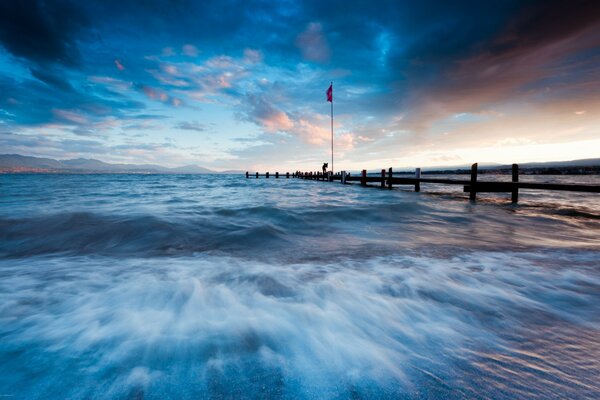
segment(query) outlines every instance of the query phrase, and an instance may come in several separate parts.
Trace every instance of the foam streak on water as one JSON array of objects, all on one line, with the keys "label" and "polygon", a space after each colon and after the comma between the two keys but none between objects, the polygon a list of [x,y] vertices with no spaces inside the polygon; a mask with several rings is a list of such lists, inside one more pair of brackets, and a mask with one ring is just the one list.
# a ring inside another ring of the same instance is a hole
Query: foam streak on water
[{"label": "foam streak on water", "polygon": [[294,180],[247,180],[241,177],[149,176],[12,176],[0,176],[0,395],[21,398],[291,398],[295,399],[366,398],[597,398],[600,394],[600,218],[594,197],[577,196],[575,204],[558,195],[524,194],[518,207],[494,198],[473,204],[455,195],[391,191]]}]

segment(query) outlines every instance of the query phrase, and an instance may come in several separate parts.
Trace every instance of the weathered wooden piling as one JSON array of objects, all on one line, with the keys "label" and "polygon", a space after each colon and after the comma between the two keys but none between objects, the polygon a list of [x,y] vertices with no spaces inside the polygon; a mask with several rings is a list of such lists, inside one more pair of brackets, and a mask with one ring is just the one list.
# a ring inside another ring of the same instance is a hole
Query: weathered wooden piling
[{"label": "weathered wooden piling", "polygon": [[279,177],[279,172],[276,172],[275,175],[276,179],[280,178]]},{"label": "weathered wooden piling", "polygon": [[366,179],[367,171],[363,169],[362,171],[361,178],[361,184],[362,186],[366,186]]},{"label": "weathered wooden piling", "polygon": [[257,171],[256,173],[256,179],[260,178],[259,177],[259,173]]},{"label": "weathered wooden piling", "polygon": [[249,173],[250,172],[246,171],[246,176],[247,180],[249,177]]},{"label": "weathered wooden piling", "polygon": [[388,179],[387,183],[388,189],[392,190],[392,184],[393,172],[392,167],[390,167],[388,173]]},{"label": "weathered wooden piling", "polygon": [[385,169],[382,169],[381,172],[381,188],[385,188],[386,173]]},{"label": "weathered wooden piling", "polygon": [[[415,177],[416,179],[420,179],[421,177],[421,168],[416,168],[415,173]],[[415,182],[415,192],[420,192],[420,181],[416,181],[418,182]]]},{"label": "weathered wooden piling", "polygon": [[474,162],[471,167],[470,191],[469,199],[472,201],[476,201],[476,196],[477,190],[476,192],[477,176],[477,172],[478,164]]},{"label": "weathered wooden piling", "polygon": [[269,176],[269,172],[266,172],[266,176],[265,176],[268,180]]},{"label": "weathered wooden piling", "polygon": [[286,179],[289,179],[290,175],[289,172],[286,172]]},{"label": "weathered wooden piling", "polygon": [[[512,164],[512,182],[514,183],[518,183],[519,179],[519,177],[518,164]],[[512,191],[511,195],[511,199],[512,203],[517,203],[518,201],[518,194],[519,190],[517,185],[514,185]]]}]

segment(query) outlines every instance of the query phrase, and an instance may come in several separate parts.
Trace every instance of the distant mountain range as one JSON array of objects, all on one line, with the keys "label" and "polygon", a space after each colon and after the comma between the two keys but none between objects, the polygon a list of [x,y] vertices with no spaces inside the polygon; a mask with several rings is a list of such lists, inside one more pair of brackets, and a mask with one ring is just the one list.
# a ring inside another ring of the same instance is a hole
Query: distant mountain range
[{"label": "distant mountain range", "polygon": [[[567,161],[540,162],[534,162],[518,164],[520,168],[551,168],[574,167],[585,167],[600,166],[600,158],[593,158],[591,159],[582,159]],[[510,168],[512,165],[497,165],[489,168]]]},{"label": "distant mountain range", "polygon": [[[582,159],[567,161],[535,162],[517,164],[521,173],[532,174],[600,174],[600,158],[593,158],[589,159]],[[466,173],[470,173],[470,165],[459,165],[461,166],[436,167],[426,168],[423,173],[436,174],[442,173],[447,174]],[[508,164],[486,163],[479,163],[478,170],[482,173],[506,173],[511,171],[512,165]],[[397,173],[404,174],[414,174],[414,169],[399,168]]]},{"label": "distant mountain range", "polygon": [[[164,174],[241,174],[245,172],[239,170],[217,171],[194,165],[170,168],[152,164],[113,164],[93,159],[86,159],[82,158],[66,160],[59,160],[26,156],[15,154],[0,155],[0,173],[111,173]],[[522,163],[518,165],[521,170],[541,171],[562,173],[571,171],[577,173],[576,169],[584,169],[589,173],[597,173],[600,169],[600,158],[567,161]],[[439,167],[426,168],[425,173],[445,173],[468,172],[470,166]],[[491,172],[496,171],[510,170],[511,166],[498,164],[480,163],[479,170]],[[409,170],[405,168],[393,168],[399,173],[414,173],[414,170]]]},{"label": "distant mountain range", "polygon": [[173,168],[164,167],[159,165],[149,164],[114,164],[108,163],[94,159],[86,159],[82,158],[66,160],[59,160],[18,155],[19,154],[5,154],[0,156],[0,173],[126,173],[149,174],[153,173],[168,174],[239,174],[244,172],[235,170],[225,171],[216,171],[195,165],[191,165]]}]

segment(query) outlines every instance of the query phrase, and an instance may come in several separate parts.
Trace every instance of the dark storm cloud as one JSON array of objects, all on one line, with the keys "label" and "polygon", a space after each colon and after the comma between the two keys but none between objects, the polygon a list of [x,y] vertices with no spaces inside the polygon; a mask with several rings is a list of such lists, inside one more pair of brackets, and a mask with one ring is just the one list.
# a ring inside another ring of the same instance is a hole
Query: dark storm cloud
[{"label": "dark storm cloud", "polygon": [[0,41],[5,48],[16,56],[28,59],[36,63],[41,62],[55,62],[70,65],[76,64],[80,58],[76,42],[81,29],[88,24],[87,16],[76,4],[66,0],[1,0],[0,5]]},{"label": "dark storm cloud", "polygon": [[[32,1],[2,1],[0,38],[7,49],[16,55],[36,60],[73,62],[78,54],[77,43],[87,30],[98,31],[93,40],[108,41],[112,38],[125,49],[131,45],[143,49],[164,45],[181,46],[189,43],[197,45],[207,54],[226,53],[246,47],[257,47],[282,64],[293,64],[301,60],[321,62],[331,59],[332,67],[367,70],[352,74],[352,79],[403,79],[408,71],[415,75],[419,71],[424,75],[434,74],[452,62],[479,52],[499,53],[537,45],[541,42],[555,41],[598,20],[598,1],[505,1],[487,2],[473,1],[451,2],[435,0],[415,4],[396,1],[358,2],[336,1],[277,2],[273,4],[256,1],[218,1],[213,2],[140,0],[73,3],[64,0]],[[390,62],[384,72],[371,75],[386,57]],[[390,49],[384,49],[387,40]]]},{"label": "dark storm cloud", "polygon": [[549,1],[539,2],[535,4],[527,5],[520,10],[515,17],[511,18],[502,32],[493,42],[489,49],[491,54],[498,56],[513,53],[530,51],[550,43],[556,42],[586,30],[591,26],[600,23],[600,2],[592,0],[575,0],[571,1]]},{"label": "dark storm cloud", "polygon": [[[485,40],[466,42],[460,47],[464,50],[445,54],[438,51],[433,52],[439,57],[445,57],[435,62],[424,62],[415,49],[407,58],[415,60],[412,65],[405,60],[401,62],[408,83],[397,86],[397,90],[409,90],[402,108],[413,110],[406,120],[412,128],[425,127],[447,114],[466,112],[480,112],[494,103],[505,101],[517,101],[538,91],[551,92],[544,95],[559,98],[568,87],[593,85],[598,89],[598,76],[597,61],[590,52],[600,46],[600,3],[591,1],[579,1],[569,2],[556,1],[552,2],[531,2],[523,5],[512,14],[504,17],[496,32]],[[595,69],[595,73],[581,73]],[[423,71],[433,72],[429,77]],[[436,46],[426,46],[431,50]],[[409,103],[419,105],[410,107]],[[587,94],[580,92],[579,96]]]}]

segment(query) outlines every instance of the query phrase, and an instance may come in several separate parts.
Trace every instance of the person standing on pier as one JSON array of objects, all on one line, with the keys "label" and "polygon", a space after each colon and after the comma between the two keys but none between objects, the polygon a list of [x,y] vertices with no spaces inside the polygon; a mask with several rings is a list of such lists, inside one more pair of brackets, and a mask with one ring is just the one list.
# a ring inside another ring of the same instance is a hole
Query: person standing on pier
[{"label": "person standing on pier", "polygon": [[324,163],[322,167],[323,174],[327,174],[326,173],[328,167],[328,163]]}]

